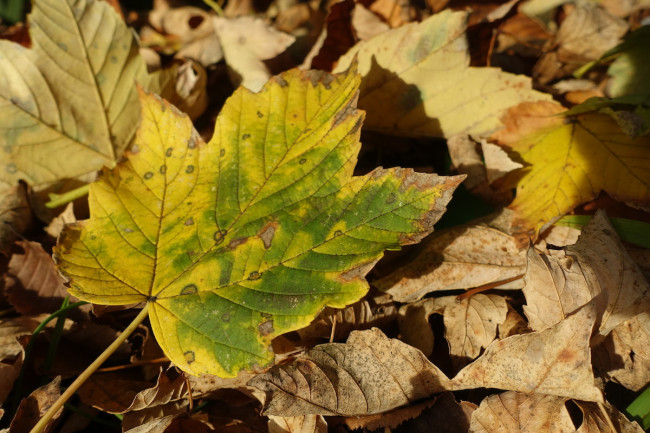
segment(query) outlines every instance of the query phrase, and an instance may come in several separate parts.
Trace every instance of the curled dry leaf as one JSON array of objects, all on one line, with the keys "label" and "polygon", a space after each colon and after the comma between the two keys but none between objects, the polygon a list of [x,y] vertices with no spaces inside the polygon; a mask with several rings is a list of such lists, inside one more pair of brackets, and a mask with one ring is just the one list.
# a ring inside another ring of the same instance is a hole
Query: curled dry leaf
[{"label": "curled dry leaf", "polygon": [[483,156],[485,163],[487,179],[489,183],[492,183],[504,176],[506,174],[516,169],[523,167],[522,164],[513,161],[502,148],[483,139],[481,142],[481,147]]},{"label": "curled dry leaf", "polygon": [[476,410],[477,406],[471,403],[465,401],[457,402],[452,393],[446,392],[438,396],[433,403],[423,410],[421,414],[403,423],[392,430],[395,433],[429,432],[442,433],[467,433],[470,425],[471,414]]},{"label": "curled dry leaf", "polygon": [[593,403],[581,402],[576,402],[583,414],[583,424],[577,429],[576,433],[644,433],[643,429],[636,422],[632,422],[626,418],[626,416],[621,413],[607,402],[602,405],[598,405]]},{"label": "curled dry leaf", "polygon": [[549,41],[548,45],[554,47],[542,56],[536,65],[533,74],[543,84],[560,77],[568,75],[589,61],[597,60],[607,51],[617,45],[621,38],[627,31],[629,27],[625,20],[613,16],[599,5],[588,3],[584,3],[571,8],[569,13],[561,25],[553,40]]},{"label": "curled dry leaf", "polygon": [[273,58],[286,50],[295,40],[293,36],[276,30],[261,19],[248,16],[232,18],[213,17],[213,23],[224,53],[225,60],[231,71],[231,80],[234,86],[243,86],[255,92],[260,90],[271,76],[263,61]]},{"label": "curled dry leaf", "polygon": [[0,253],[9,256],[14,241],[19,238],[19,235],[26,231],[30,225],[32,220],[32,215],[27,196],[27,186],[23,183],[19,183],[0,195]]},{"label": "curled dry leaf", "polygon": [[[430,292],[449,290],[467,289],[508,279],[524,274],[526,263],[525,248],[519,247],[515,238],[495,228],[480,224],[457,227],[442,231],[426,239],[418,249],[417,255],[407,264],[385,277],[373,282],[376,287],[388,293],[398,302],[409,302],[420,298]],[[507,284],[500,285],[501,288],[515,289],[523,287],[523,282],[519,279]]]},{"label": "curled dry leaf", "polygon": [[465,364],[479,355],[482,349],[486,347],[496,338],[497,326],[504,322],[508,311],[508,307],[503,296],[477,294],[463,299],[459,302],[452,303],[445,308],[444,314],[445,336],[449,344],[453,364],[457,367]]},{"label": "curled dry leaf", "polygon": [[346,343],[331,343],[317,346],[292,363],[273,367],[266,373],[258,375],[249,384],[267,392],[268,398],[264,411],[266,415],[297,416],[312,414],[354,416],[383,412],[448,389],[449,379],[418,350],[396,339],[389,339],[377,328],[365,331],[353,331]]},{"label": "curled dry leaf", "polygon": [[318,315],[310,325],[297,331],[301,338],[332,338],[337,341],[348,335],[353,330],[361,330],[375,327],[382,328],[397,318],[397,307],[389,295],[382,294],[377,296],[365,298],[342,309],[327,307]]},{"label": "curled dry leaf", "polygon": [[483,400],[477,410],[472,413],[470,428],[470,433],[515,433],[526,432],[571,433],[575,432],[575,428],[565,404],[568,398],[541,394],[527,394],[511,391],[492,395]]},{"label": "curled dry leaf", "polygon": [[273,416],[269,416],[268,433],[327,433],[327,423],[322,415],[308,415],[293,417],[289,417]]},{"label": "curled dry leaf", "polygon": [[596,347],[594,351],[594,366],[603,376],[618,383],[634,391],[639,391],[650,382],[650,332],[650,316],[648,312],[644,312],[627,321],[620,324],[607,336],[603,343]]},{"label": "curled dry leaf", "polygon": [[433,353],[434,343],[434,334],[429,324],[429,317],[433,314],[442,314],[447,307],[455,303],[456,296],[446,296],[448,297],[430,298],[422,299],[422,300],[404,305],[400,308],[398,318],[398,324],[402,340],[406,343],[422,351],[424,355],[428,357]]},{"label": "curled dry leaf", "polygon": [[563,251],[558,252],[562,255],[539,255],[532,245],[528,251],[528,266],[524,277],[525,285],[523,290],[527,303],[523,308],[532,330],[539,331],[550,328],[564,319],[577,309],[586,304],[596,295],[591,293],[580,267],[573,258],[566,256]]},{"label": "curled dry leaf", "polygon": [[62,231],[64,226],[69,223],[73,223],[77,221],[76,217],[74,213],[74,207],[72,202],[65,207],[64,211],[54,218],[46,228],[45,231],[51,236],[56,239]]},{"label": "curled dry leaf", "polygon": [[363,80],[360,88],[359,107],[367,112],[367,118],[364,127],[389,133],[416,136],[449,137],[456,134],[465,133],[477,136],[487,134],[502,126],[499,118],[504,110],[523,101],[549,100],[549,96],[533,90],[530,78],[503,72],[499,69],[486,67],[477,68],[469,66],[468,42],[465,36],[467,13],[446,10],[417,23],[407,24],[380,34],[369,40],[358,43],[340,59],[334,71],[338,72],[346,70],[356,58]]},{"label": "curled dry leaf", "polygon": [[603,211],[598,211],[592,220],[583,228],[582,233],[575,245],[567,247],[567,254],[576,258],[579,263],[591,292],[594,296],[598,306],[601,317],[598,331],[601,336],[605,336],[618,325],[636,315],[650,310],[650,285],[636,264],[628,255],[621,241]]},{"label": "curled dry leaf", "polygon": [[151,420],[139,425],[125,430],[125,433],[176,433],[181,432],[204,433],[215,432],[209,425],[197,419],[174,415],[167,415],[161,418]]},{"label": "curled dry leaf", "polygon": [[602,393],[594,384],[594,379],[591,367],[591,358],[589,342],[596,316],[593,305],[589,304],[551,328],[543,331],[513,336],[494,342],[487,347],[483,355],[476,361],[464,368],[452,381],[454,389],[461,389],[485,387],[516,391],[527,393],[537,393],[599,402],[603,401]]},{"label": "curled dry leaf", "polygon": [[5,292],[9,302],[19,313],[26,315],[35,315],[43,313],[52,313],[60,307],[63,300],[68,294],[62,278],[56,269],[51,257],[43,248],[40,243],[28,241],[20,241],[16,243],[24,250],[24,254],[14,254],[9,263],[8,271],[5,277]]},{"label": "curled dry leaf", "polygon": [[[42,386],[34,391],[26,398],[22,400],[13,419],[9,428],[9,432],[29,432],[54,403],[60,395],[60,389],[61,377],[56,377],[53,381],[46,385]],[[54,415],[53,420],[59,417],[63,410],[62,408]]]}]

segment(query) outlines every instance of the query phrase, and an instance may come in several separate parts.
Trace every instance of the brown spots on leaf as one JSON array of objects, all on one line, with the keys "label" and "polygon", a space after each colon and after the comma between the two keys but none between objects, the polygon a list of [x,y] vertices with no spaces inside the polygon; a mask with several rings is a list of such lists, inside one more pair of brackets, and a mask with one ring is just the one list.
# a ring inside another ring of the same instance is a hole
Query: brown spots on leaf
[{"label": "brown spots on leaf", "polygon": [[181,295],[185,295],[194,294],[198,292],[198,287],[194,284],[188,284],[182,289],[180,293]]},{"label": "brown spots on leaf", "polygon": [[185,226],[189,226],[194,224],[194,221],[192,217],[190,217],[190,218],[186,220],[184,224]]},{"label": "brown spots on leaf", "polygon": [[272,334],[274,332],[273,321],[274,320],[268,320],[263,322],[258,326],[258,330],[261,336],[268,336]]},{"label": "brown spots on leaf", "polygon": [[257,116],[258,118],[262,118],[265,116],[259,111],[257,111]]},{"label": "brown spots on leaf", "polygon": [[194,362],[195,360],[195,353],[192,351],[186,351],[185,353],[184,351],[184,356],[187,363],[190,364]]},{"label": "brown spots on leaf", "polygon": [[227,232],[223,230],[219,230],[215,232],[213,236],[216,245],[220,244],[224,239],[226,235]]},{"label": "brown spots on leaf", "polygon": [[580,354],[575,350],[570,348],[566,348],[560,352],[557,359],[558,362],[564,362],[568,363],[572,362],[580,357]]},{"label": "brown spots on leaf", "polygon": [[188,174],[192,173],[194,170],[194,166],[192,165],[188,165],[186,168],[185,172]]},{"label": "brown spots on leaf", "polygon": [[226,149],[221,149],[220,151],[220,155],[221,157],[225,156],[226,151],[224,150]]},{"label": "brown spots on leaf", "polygon": [[171,157],[173,152],[173,148],[171,147],[170,147],[166,150],[165,154],[167,157]]},{"label": "brown spots on leaf", "polygon": [[196,146],[196,140],[194,136],[193,136],[189,139],[188,144],[188,148],[190,149],[194,149]]},{"label": "brown spots on leaf", "polygon": [[251,281],[257,280],[261,278],[261,273],[258,272],[258,271],[254,271],[250,273],[247,279]]},{"label": "brown spots on leaf", "polygon": [[395,202],[396,198],[396,194],[394,193],[390,193],[386,199],[385,202],[387,204],[391,204]]},{"label": "brown spots on leaf", "polygon": [[15,164],[13,163],[11,163],[6,166],[6,171],[11,174],[13,174],[17,172],[17,168]]},{"label": "brown spots on leaf", "polygon": [[242,136],[242,140],[246,140],[250,138],[250,134],[243,134]]},{"label": "brown spots on leaf", "polygon": [[299,164],[301,165],[306,163],[307,161],[307,159],[305,158],[303,158],[299,160]]},{"label": "brown spots on leaf", "polygon": [[265,225],[258,234],[258,236],[262,241],[264,245],[265,249],[270,249],[274,235],[278,226],[277,222],[270,222]]},{"label": "brown spots on leaf", "polygon": [[231,318],[230,314],[229,313],[225,313],[221,315],[221,320],[224,322],[229,322]]},{"label": "brown spots on leaf", "polygon": [[167,166],[166,165],[162,165],[161,167],[160,165],[159,171],[161,174],[165,174],[167,170]]},{"label": "brown spots on leaf", "polygon": [[144,175],[144,179],[148,179],[147,180],[152,178],[153,177],[153,173],[151,172],[146,172]]},{"label": "brown spots on leaf", "polygon": [[248,238],[249,237],[241,237],[239,238],[234,239],[228,244],[228,248],[233,249],[234,249],[238,246],[243,244],[247,242]]}]

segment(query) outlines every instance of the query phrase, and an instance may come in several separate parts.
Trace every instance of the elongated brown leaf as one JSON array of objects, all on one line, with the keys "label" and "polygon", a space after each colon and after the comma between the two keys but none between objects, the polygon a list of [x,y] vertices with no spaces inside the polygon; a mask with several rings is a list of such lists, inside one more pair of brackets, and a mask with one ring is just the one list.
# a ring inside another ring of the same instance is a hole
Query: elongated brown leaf
[{"label": "elongated brown leaf", "polygon": [[594,384],[594,378],[591,369],[591,359],[589,341],[596,314],[591,303],[558,324],[544,331],[509,337],[492,343],[478,360],[464,368],[452,381],[456,389],[474,388],[483,387],[517,391],[527,393],[536,393],[573,398],[590,401],[604,401],[601,392]]},{"label": "elongated brown leaf", "polygon": [[[372,283],[378,288],[392,295],[395,300],[405,302],[416,300],[428,293],[436,291],[466,289],[512,278],[525,272],[525,249],[521,248],[513,237],[497,229],[483,225],[470,225],[450,229],[440,232],[424,241],[419,248],[417,256],[404,266],[391,274]],[[510,288],[521,288],[524,284],[519,280],[501,287]]]},{"label": "elongated brown leaf", "polygon": [[287,417],[269,416],[268,433],[328,433],[327,424],[322,415],[306,415],[305,416],[293,417]]},{"label": "elongated brown leaf", "polygon": [[276,366],[251,380],[249,384],[267,392],[268,398],[264,411],[265,415],[298,416],[313,414],[353,416],[383,412],[448,389],[449,379],[419,351],[395,339],[389,339],[377,328],[365,331],[353,331],[346,344],[334,343],[320,345],[306,352],[304,356],[289,364]]}]

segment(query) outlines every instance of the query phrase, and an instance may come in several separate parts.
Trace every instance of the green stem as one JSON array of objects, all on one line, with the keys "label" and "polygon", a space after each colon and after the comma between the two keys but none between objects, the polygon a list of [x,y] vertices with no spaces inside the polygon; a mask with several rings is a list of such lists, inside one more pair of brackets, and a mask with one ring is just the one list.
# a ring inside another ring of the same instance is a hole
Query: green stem
[{"label": "green stem", "polygon": [[88,194],[89,190],[89,184],[87,184],[82,186],[71,191],[67,192],[63,194],[50,193],[49,195],[50,201],[44,205],[48,208],[56,208],[60,206],[64,205]]},{"label": "green stem", "polygon": [[148,315],[148,303],[130,324],[98,358],[80,374],[77,378],[53,404],[39,421],[32,429],[29,433],[38,433],[42,432],[50,421],[58,411],[67,401],[86,381],[120,346],[134,331]]},{"label": "green stem", "polygon": [[[43,375],[42,380],[46,380],[53,364],[55,355],[62,336],[65,320],[67,317],[67,310],[57,318],[57,321],[53,331],[45,362],[43,369]],[[65,309],[69,304],[69,296],[66,296],[63,301],[60,309]],[[46,383],[42,383],[43,386]]]},{"label": "green stem", "polygon": [[36,340],[36,336],[46,327],[49,322],[63,315],[67,314],[68,311],[88,303],[84,301],[80,301],[60,309],[53,313],[37,326],[37,328],[33,331],[30,339],[25,349],[23,363],[20,371],[15,383],[13,391],[13,401],[11,414],[15,414],[22,396],[22,388],[26,369]]},{"label": "green stem", "polygon": [[216,1],[212,0],[203,0],[203,2],[213,9],[217,14],[218,16],[223,17],[224,15],[223,9],[221,7]]}]

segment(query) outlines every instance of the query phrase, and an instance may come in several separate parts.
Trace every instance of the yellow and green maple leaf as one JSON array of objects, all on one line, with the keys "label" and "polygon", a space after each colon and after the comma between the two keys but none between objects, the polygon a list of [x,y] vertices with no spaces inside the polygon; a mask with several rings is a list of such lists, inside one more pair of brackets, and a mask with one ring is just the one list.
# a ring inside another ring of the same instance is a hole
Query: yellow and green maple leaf
[{"label": "yellow and green maple leaf", "polygon": [[89,198],[91,219],[66,228],[55,251],[60,269],[70,279],[71,293],[83,300],[114,305],[147,302],[154,334],[169,358],[179,367],[192,374],[236,375],[241,369],[267,365],[274,359],[270,346],[272,337],[306,326],[324,306],[342,307],[359,299],[368,291],[365,275],[386,250],[415,242],[432,231],[462,177],[442,177],[399,168],[375,170],[364,176],[352,176],[360,146],[359,137],[363,114],[355,108],[360,78],[354,71],[339,75],[291,70],[273,79],[257,94],[240,87],[227,102],[218,118],[212,140],[206,145],[193,129],[190,119],[156,96],[142,94],[143,118],[133,151],[113,170],[105,169],[100,179],[91,185]]}]

